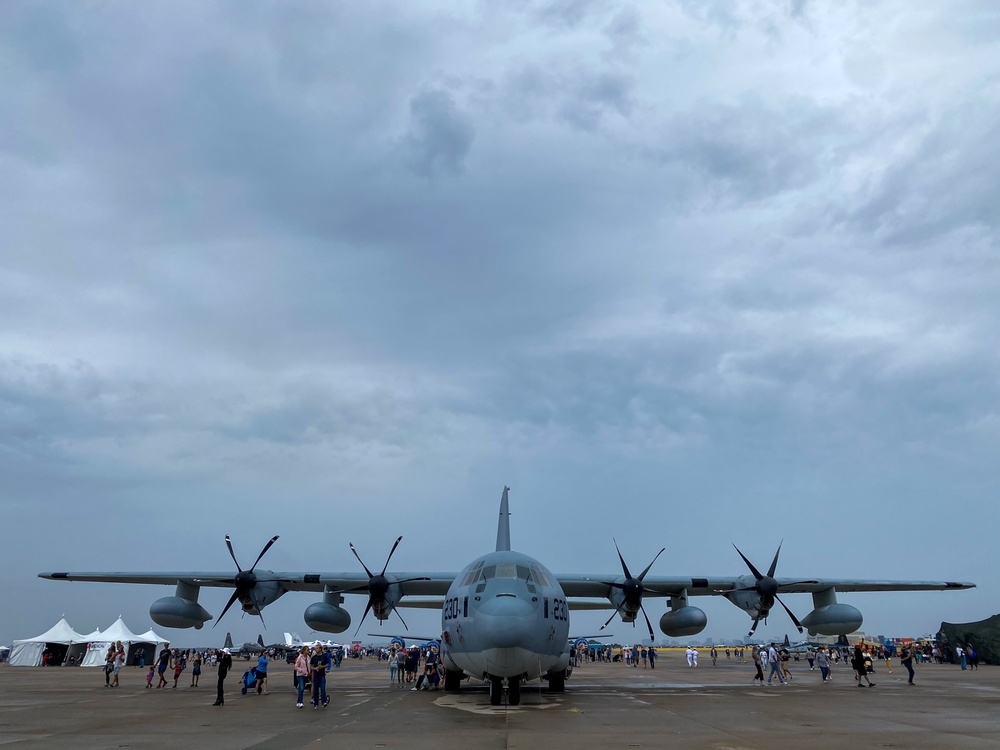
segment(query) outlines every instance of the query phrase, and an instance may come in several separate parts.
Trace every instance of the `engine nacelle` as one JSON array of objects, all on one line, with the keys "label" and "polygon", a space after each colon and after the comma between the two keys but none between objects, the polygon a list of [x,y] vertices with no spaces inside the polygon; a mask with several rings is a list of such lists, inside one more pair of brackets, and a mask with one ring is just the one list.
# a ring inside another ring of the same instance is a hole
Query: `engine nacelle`
[{"label": "engine nacelle", "polygon": [[316,602],[308,607],[305,611],[304,616],[305,623],[313,630],[325,632],[340,633],[346,630],[351,625],[351,618],[349,613],[341,607],[324,602]]},{"label": "engine nacelle", "polygon": [[150,617],[155,623],[164,627],[175,628],[190,628],[201,629],[206,621],[212,619],[211,615],[196,601],[177,596],[160,598],[152,604],[149,611]]},{"label": "engine nacelle", "polygon": [[698,607],[687,605],[669,611],[663,614],[659,621],[659,627],[664,634],[671,637],[680,637],[694,635],[700,632],[706,627],[708,620],[706,614]]},{"label": "engine nacelle", "polygon": [[812,636],[818,634],[829,636],[844,635],[860,630],[863,620],[861,612],[853,606],[841,603],[837,603],[818,607],[801,620],[802,624]]}]

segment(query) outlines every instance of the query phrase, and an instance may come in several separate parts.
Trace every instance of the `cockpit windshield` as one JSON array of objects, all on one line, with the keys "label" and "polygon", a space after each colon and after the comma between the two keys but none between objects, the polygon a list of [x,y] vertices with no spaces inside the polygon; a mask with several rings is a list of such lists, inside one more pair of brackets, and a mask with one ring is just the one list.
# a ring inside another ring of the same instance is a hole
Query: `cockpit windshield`
[{"label": "cockpit windshield", "polygon": [[462,585],[470,585],[494,579],[522,580],[529,584],[536,583],[545,586],[550,585],[548,578],[543,572],[534,565],[529,566],[512,563],[503,563],[485,566],[480,563],[471,568],[463,578]]}]

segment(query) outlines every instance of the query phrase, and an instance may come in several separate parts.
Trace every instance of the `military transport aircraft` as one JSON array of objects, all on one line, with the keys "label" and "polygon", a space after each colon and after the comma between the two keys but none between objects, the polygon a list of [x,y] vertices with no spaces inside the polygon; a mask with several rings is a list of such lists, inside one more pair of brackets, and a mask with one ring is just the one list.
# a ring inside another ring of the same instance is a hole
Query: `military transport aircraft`
[{"label": "military transport aircraft", "polygon": [[[367,593],[368,599],[358,630],[370,612],[383,622],[401,606],[433,607],[442,610],[441,657],[446,668],[445,689],[457,691],[468,676],[489,682],[491,704],[500,705],[505,687],[509,705],[519,705],[521,683],[539,678],[547,680],[551,691],[564,691],[569,663],[570,609],[614,609],[605,627],[616,615],[634,626],[640,612],[653,639],[653,629],[643,604],[643,596],[666,597],[670,609],[659,618],[660,631],[672,638],[699,634],[707,625],[707,614],[689,602],[693,596],[724,596],[754,619],[751,633],[778,602],[801,633],[804,627],[812,634],[839,635],[858,630],[863,617],[857,608],[837,601],[836,592],[971,589],[975,584],[962,582],[775,578],[778,552],[764,575],[737,549],[751,574],[721,578],[648,576],[655,559],[637,576],[633,576],[616,544],[623,574],[554,574],[537,560],[511,549],[507,487],[503,488],[495,550],[472,561],[460,572],[389,573],[388,564],[402,537],[397,538],[380,573],[374,574],[350,545],[364,572],[320,573],[256,571],[258,562],[279,537],[272,537],[249,570],[239,566],[228,535],[225,540],[238,572],[227,572],[176,572],[142,573],[63,572],[41,573],[40,577],[56,580],[176,585],[174,596],[159,599],[149,608],[152,620],[163,627],[199,629],[213,617],[197,602],[201,587],[230,587],[234,590],[219,619],[238,601],[245,613],[262,617],[262,610],[288,591],[321,591],[324,599],[305,608],[304,621],[313,630],[340,634],[351,625],[351,616],[342,606],[344,594]],[[814,609],[800,621],[779,597],[779,593],[812,593]],[[425,598],[402,601],[404,596]]]}]

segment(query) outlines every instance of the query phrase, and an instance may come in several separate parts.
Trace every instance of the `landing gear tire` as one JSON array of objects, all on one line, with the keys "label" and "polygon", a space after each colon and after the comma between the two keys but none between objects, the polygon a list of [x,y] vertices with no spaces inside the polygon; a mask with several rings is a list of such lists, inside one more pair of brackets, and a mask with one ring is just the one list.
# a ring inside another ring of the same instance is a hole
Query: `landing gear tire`
[{"label": "landing gear tire", "polygon": [[490,677],[490,687],[489,691],[490,703],[493,706],[498,706],[502,704],[503,690],[503,679],[500,677]]},{"label": "landing gear tire", "polygon": [[445,675],[445,691],[450,692],[458,692],[461,688],[461,682],[463,675],[462,671],[449,669]]},{"label": "landing gear tire", "polygon": [[551,673],[548,678],[549,688],[549,692],[565,692],[566,670],[561,670],[557,672]]},{"label": "landing gear tire", "polygon": [[518,706],[520,703],[520,687],[521,687],[519,679],[515,677],[516,678],[509,678],[508,687],[508,705],[513,706]]}]

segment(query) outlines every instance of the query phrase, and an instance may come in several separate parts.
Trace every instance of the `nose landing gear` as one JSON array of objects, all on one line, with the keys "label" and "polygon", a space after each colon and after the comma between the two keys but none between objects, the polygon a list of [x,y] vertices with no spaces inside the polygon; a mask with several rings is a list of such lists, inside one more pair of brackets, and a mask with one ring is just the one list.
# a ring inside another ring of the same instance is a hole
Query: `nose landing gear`
[{"label": "nose landing gear", "polygon": [[[497,706],[501,705],[503,697],[505,677],[489,676],[489,687],[490,705]],[[507,704],[511,706],[518,706],[520,703],[520,679],[516,677],[506,678],[507,684]]]}]

